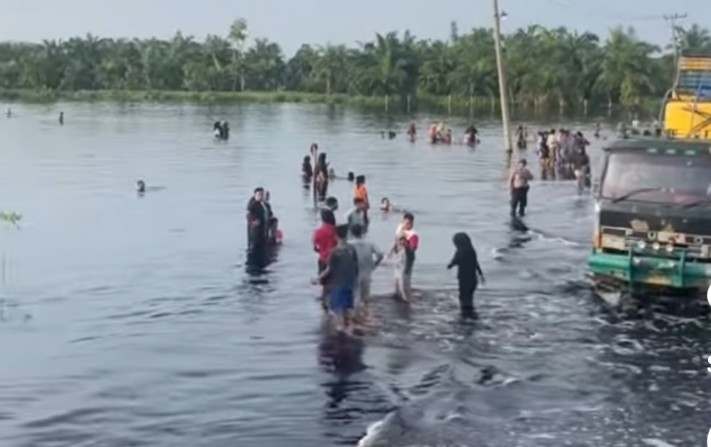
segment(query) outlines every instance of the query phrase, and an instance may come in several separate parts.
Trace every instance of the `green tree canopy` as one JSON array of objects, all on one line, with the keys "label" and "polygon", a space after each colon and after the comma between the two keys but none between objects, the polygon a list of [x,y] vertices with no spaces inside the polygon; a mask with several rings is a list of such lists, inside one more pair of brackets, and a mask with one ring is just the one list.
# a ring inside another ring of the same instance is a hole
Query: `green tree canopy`
[{"label": "green tree canopy", "polygon": [[[265,38],[249,38],[247,20],[237,19],[223,36],[210,35],[202,43],[178,32],[172,39],[104,39],[89,35],[62,41],[53,40],[36,43],[0,42],[0,89],[93,90],[264,91],[287,90],[329,94],[386,95],[427,95],[495,98],[497,94],[497,79],[492,30],[480,27],[463,33],[453,22],[447,40],[421,40],[409,33],[389,32],[375,35],[373,40],[352,46],[338,45],[313,46],[304,44],[291,58],[286,57],[278,44]],[[615,28],[604,39],[590,33],[579,33],[562,27],[553,29],[533,25],[504,36],[503,43],[511,95],[514,102],[534,104],[582,101],[635,105],[641,98],[660,97],[671,86],[674,73],[672,51],[668,48],[663,51],[639,39],[633,29]],[[711,53],[711,36],[707,30],[697,25],[677,30],[677,43],[682,51]]]}]

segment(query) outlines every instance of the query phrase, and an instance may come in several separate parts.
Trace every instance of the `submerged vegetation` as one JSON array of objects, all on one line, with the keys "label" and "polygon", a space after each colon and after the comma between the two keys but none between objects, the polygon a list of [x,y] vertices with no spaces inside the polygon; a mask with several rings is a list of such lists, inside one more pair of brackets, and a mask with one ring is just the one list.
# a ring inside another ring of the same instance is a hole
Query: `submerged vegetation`
[{"label": "submerged vegetation", "polygon": [[[104,99],[136,101],[145,100],[323,102],[404,107],[439,106],[451,110],[495,108],[498,96],[493,37],[491,29],[479,28],[460,34],[453,22],[448,40],[420,40],[408,32],[377,34],[374,40],[354,47],[304,45],[290,58],[285,57],[278,44],[262,38],[248,42],[246,20],[236,20],[225,37],[210,35],[201,43],[178,32],[171,40],[105,39],[89,35],[64,41],[45,41],[41,43],[0,43],[0,95],[8,99],[46,101],[60,99],[81,100]],[[643,108],[650,101],[657,101],[669,87],[674,76],[673,51],[641,41],[632,29],[616,28],[602,39],[594,34],[532,26],[504,36],[504,45],[511,100],[515,110],[536,111],[550,109],[577,113],[595,107]],[[680,49],[695,52],[711,52],[711,37],[708,30],[696,26],[677,30]]]}]

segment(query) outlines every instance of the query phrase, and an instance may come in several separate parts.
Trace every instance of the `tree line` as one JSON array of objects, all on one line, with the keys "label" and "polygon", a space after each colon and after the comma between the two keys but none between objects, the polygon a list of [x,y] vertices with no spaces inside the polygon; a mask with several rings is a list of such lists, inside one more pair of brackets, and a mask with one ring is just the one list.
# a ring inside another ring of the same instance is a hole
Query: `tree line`
[{"label": "tree line", "polygon": [[[171,39],[104,39],[91,35],[61,41],[47,40],[41,43],[0,42],[0,89],[18,89],[64,91],[92,90],[225,92],[288,91],[359,96],[404,97],[432,96],[470,98],[498,98],[498,89],[492,29],[476,28],[461,34],[453,22],[447,40],[426,40],[417,38],[409,32],[377,34],[373,40],[353,46],[337,45],[315,46],[304,44],[288,59],[279,45],[264,38],[248,41],[248,23],[241,18],[234,22],[226,36],[209,35],[202,43],[179,32]],[[674,77],[674,51],[647,43],[637,37],[633,28],[615,28],[603,39],[589,32],[581,33],[561,27],[553,29],[531,26],[504,36],[503,45],[511,100],[515,104],[539,107],[577,103],[635,105],[645,98],[660,98],[671,85]],[[682,51],[711,53],[711,36],[707,29],[695,25],[676,29],[677,45]]]}]

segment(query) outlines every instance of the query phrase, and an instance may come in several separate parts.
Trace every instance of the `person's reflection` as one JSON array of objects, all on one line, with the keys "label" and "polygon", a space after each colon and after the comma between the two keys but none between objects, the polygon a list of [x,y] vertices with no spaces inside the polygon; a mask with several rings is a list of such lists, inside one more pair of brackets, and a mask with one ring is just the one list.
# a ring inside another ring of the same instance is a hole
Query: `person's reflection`
[{"label": "person's reflection", "polygon": [[525,223],[519,218],[513,215],[510,220],[510,227],[508,248],[522,248],[524,244],[530,241],[531,237],[529,233],[529,229]]},{"label": "person's reflection", "polygon": [[247,257],[245,265],[246,273],[253,278],[260,278],[268,272],[267,267],[278,260],[279,245],[270,244],[266,244],[258,249],[247,250]]},{"label": "person's reflection", "polygon": [[352,391],[363,388],[357,381],[351,380],[351,376],[367,369],[362,359],[365,348],[365,344],[361,339],[348,336],[332,330],[327,323],[322,329],[322,337],[319,347],[319,363],[323,369],[331,374],[331,378],[321,385],[326,389],[328,399],[326,419],[334,419],[341,420],[348,419],[348,411],[344,409],[339,409],[340,405],[349,395]]}]

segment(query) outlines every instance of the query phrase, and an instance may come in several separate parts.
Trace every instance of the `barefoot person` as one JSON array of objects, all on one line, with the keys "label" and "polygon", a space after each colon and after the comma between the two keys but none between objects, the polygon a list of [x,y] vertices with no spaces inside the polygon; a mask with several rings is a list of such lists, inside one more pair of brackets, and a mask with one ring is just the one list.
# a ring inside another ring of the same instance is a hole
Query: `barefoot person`
[{"label": "barefoot person", "polygon": [[347,334],[351,334],[352,322],[352,312],[354,305],[354,293],[359,273],[356,249],[347,243],[348,231],[348,225],[341,225],[336,228],[338,245],[331,251],[326,268],[314,282],[329,283],[329,309],[336,322],[336,329]]}]

